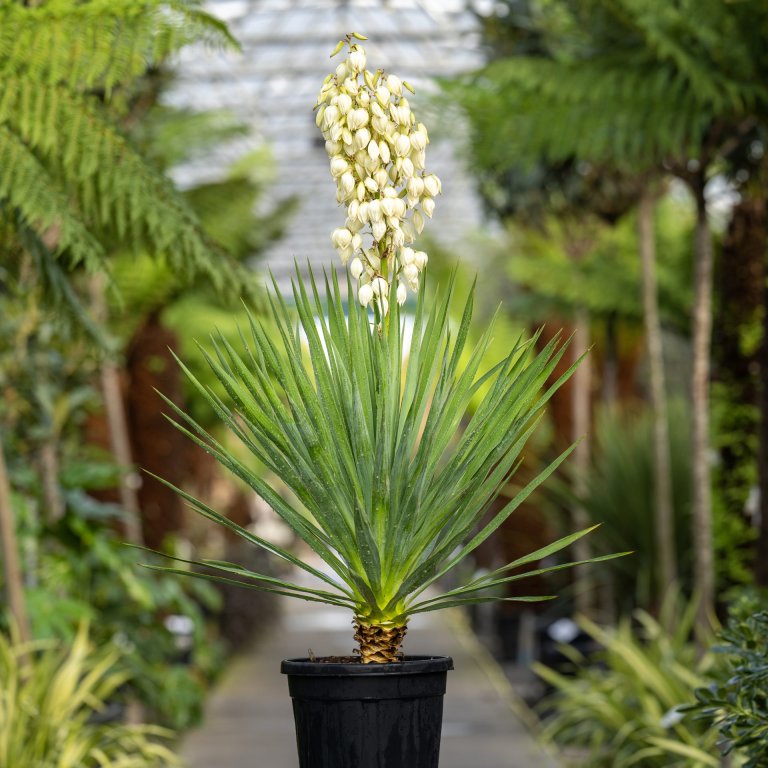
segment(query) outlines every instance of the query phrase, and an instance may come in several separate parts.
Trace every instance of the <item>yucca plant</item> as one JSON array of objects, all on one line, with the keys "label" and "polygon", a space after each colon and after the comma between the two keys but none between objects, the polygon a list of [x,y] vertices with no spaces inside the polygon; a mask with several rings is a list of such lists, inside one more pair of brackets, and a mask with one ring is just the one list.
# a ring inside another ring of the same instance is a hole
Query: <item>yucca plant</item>
[{"label": "yucca plant", "polygon": [[126,680],[125,674],[114,669],[119,656],[117,651],[98,653],[90,645],[86,628],[81,627],[70,648],[50,642],[19,643],[0,635],[0,768],[156,768],[180,765],[173,754],[162,742],[174,734],[166,729],[146,725],[99,724],[93,720],[107,701]]},{"label": "yucca plant", "polygon": [[[323,280],[324,302],[311,271],[308,284],[298,273],[293,285],[294,312],[274,285],[267,322],[252,317],[249,336],[238,350],[222,336],[215,337],[207,359],[222,389],[207,388],[185,367],[188,377],[256,461],[247,463],[172,403],[179,428],[262,497],[329,568],[330,574],[240,527],[180,490],[194,509],[323,582],[315,587],[270,577],[228,563],[206,560],[196,564],[209,569],[196,575],[348,608],[353,614],[362,662],[396,661],[410,615],[496,599],[497,586],[566,565],[514,572],[566,547],[587,531],[580,531],[452,590],[426,592],[479,546],[565,460],[568,450],[488,519],[485,514],[516,468],[524,444],[535,428],[549,398],[571,371],[548,383],[567,346],[556,338],[537,354],[534,339],[510,341],[508,355],[487,370],[481,370],[493,331],[493,322],[460,367],[472,316],[474,289],[470,294],[454,334],[448,321],[454,281],[427,308],[422,275],[428,256],[408,246],[433,210],[441,182],[423,169],[427,129],[415,120],[403,92],[411,87],[393,75],[368,72],[360,35],[351,34],[336,49],[349,45],[349,56],[323,84],[316,119],[325,137],[339,202],[346,205],[347,222],[331,236],[344,262],[351,261],[345,298],[335,273]],[[288,502],[264,478],[258,468],[265,467],[293,492],[296,502]],[[409,288],[419,294],[411,327],[402,308]],[[488,393],[471,414],[468,407],[481,387]]]}]

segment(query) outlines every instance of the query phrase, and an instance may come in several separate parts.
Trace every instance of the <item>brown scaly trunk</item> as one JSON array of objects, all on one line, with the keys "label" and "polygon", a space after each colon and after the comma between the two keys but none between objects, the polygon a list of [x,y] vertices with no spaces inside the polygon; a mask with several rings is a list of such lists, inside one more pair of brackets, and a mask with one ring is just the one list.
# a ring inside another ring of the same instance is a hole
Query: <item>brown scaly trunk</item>
[{"label": "brown scaly trunk", "polygon": [[148,547],[162,548],[166,539],[184,528],[184,506],[178,494],[152,476],[156,475],[177,486],[183,486],[188,474],[186,437],[162,415],[169,410],[157,393],[161,392],[179,407],[184,408],[183,383],[181,371],[169,350],[178,347],[178,340],[174,333],[162,325],[156,313],[152,313],[135,333],[126,350],[126,367],[131,385],[126,399],[130,439],[135,460],[146,472],[138,494],[143,516],[144,535]]},{"label": "brown scaly trunk", "polygon": [[365,664],[374,663],[392,663],[402,660],[402,655],[400,649],[407,630],[407,626],[395,627],[389,627],[368,623],[362,619],[356,617],[354,621],[355,631],[355,639],[358,643],[361,662]]},{"label": "brown scaly trunk", "polygon": [[51,436],[44,441],[38,450],[38,461],[43,494],[44,511],[43,516],[47,522],[54,523],[62,518],[66,509],[59,482],[59,457],[55,438]]},{"label": "brown scaly trunk", "polygon": [[18,549],[13,512],[11,504],[11,490],[1,442],[0,440],[0,542],[2,546],[2,558],[6,595],[11,615],[14,620],[22,643],[31,639],[31,635],[23,589],[23,581],[18,556]]},{"label": "brown scaly trunk", "polygon": [[699,641],[704,642],[711,627],[711,620],[714,610],[714,567],[709,450],[709,407],[710,355],[712,328],[712,299],[713,245],[707,217],[706,202],[704,196],[704,178],[702,173],[694,187],[697,213],[696,219],[694,255],[695,265],[692,342],[693,352],[691,385],[693,493],[692,514],[694,558],[694,586],[699,599],[695,628]]},{"label": "brown scaly trunk", "polygon": [[661,326],[659,314],[656,272],[656,254],[654,230],[654,196],[649,190],[645,190],[639,202],[638,213],[638,237],[642,268],[642,285],[645,332],[650,376],[650,402],[653,414],[653,447],[655,512],[654,521],[658,557],[657,584],[659,605],[663,596],[663,591],[677,580],[677,570],[675,544],[674,513],[672,499],[668,412],[666,393]]}]

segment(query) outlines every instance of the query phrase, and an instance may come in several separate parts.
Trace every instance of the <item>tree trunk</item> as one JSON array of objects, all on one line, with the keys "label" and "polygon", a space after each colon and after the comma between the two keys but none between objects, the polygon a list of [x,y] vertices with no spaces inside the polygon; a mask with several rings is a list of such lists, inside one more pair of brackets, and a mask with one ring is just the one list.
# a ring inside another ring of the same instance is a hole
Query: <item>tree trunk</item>
[{"label": "tree trunk", "polygon": [[663,591],[677,580],[674,515],[672,496],[668,411],[667,404],[661,326],[659,314],[656,272],[656,254],[654,224],[654,195],[647,189],[640,198],[638,210],[638,237],[642,268],[642,281],[644,320],[650,378],[650,400],[654,422],[653,441],[654,490],[655,509],[654,522],[658,557],[657,582],[657,597],[660,605],[663,598]]},{"label": "tree trunk", "polygon": [[59,482],[59,462],[58,449],[55,437],[51,435],[46,438],[40,447],[38,453],[38,459],[42,488],[44,508],[42,518],[49,523],[54,523],[61,519],[65,511],[65,505]]},{"label": "tree trunk", "polygon": [[[572,398],[573,428],[572,440],[579,442],[573,453],[574,493],[578,499],[585,493],[585,482],[590,470],[590,449],[587,435],[591,428],[591,367],[588,355],[582,361],[573,374]],[[590,616],[594,603],[594,585],[589,566],[577,566],[576,571],[576,580],[575,608],[579,612]],[[578,309],[575,314],[575,330],[571,344],[572,358],[574,362],[588,351],[590,344],[589,313],[584,309]],[[591,555],[591,548],[586,536],[574,544],[574,554],[577,560],[588,560]],[[574,525],[578,529],[583,529],[589,526],[590,522],[584,509],[578,503],[572,511]]]},{"label": "tree trunk", "polygon": [[[133,468],[133,461],[118,368],[111,359],[106,359],[102,362],[100,373],[102,392],[109,431],[109,436],[112,453],[116,461],[122,470],[119,490],[120,500],[125,516],[125,535],[129,542],[143,546],[143,538],[141,524],[141,514],[137,491],[141,479]],[[107,317],[104,280],[103,274],[94,274],[91,279],[90,288],[93,314],[98,323],[105,324]]]},{"label": "tree trunk", "polygon": [[694,188],[697,212],[695,231],[694,257],[695,265],[692,340],[692,370],[691,387],[692,423],[692,514],[694,558],[694,585],[699,601],[696,618],[697,638],[702,641],[711,627],[711,620],[714,610],[714,569],[709,446],[709,406],[710,355],[712,328],[712,306],[713,244],[708,222],[704,189],[703,174]]},{"label": "tree trunk", "polygon": [[763,263],[764,272],[762,279],[763,292],[762,339],[759,351],[760,382],[759,395],[760,417],[758,471],[759,493],[758,536],[755,548],[754,570],[756,584],[760,587],[768,587],[768,279],[768,263],[766,259],[768,254],[764,254]]},{"label": "tree trunk", "polygon": [[30,640],[31,635],[23,589],[23,580],[18,557],[18,546],[16,535],[14,518],[11,502],[11,490],[1,440],[0,442],[0,537],[2,545],[2,558],[7,600],[10,611],[22,642]]}]

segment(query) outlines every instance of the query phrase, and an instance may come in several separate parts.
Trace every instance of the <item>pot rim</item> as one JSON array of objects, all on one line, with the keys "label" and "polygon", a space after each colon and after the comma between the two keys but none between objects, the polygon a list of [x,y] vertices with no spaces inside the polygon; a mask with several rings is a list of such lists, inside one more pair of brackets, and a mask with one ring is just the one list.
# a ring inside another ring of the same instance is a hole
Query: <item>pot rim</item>
[{"label": "pot rim", "polygon": [[446,672],[453,669],[453,659],[448,656],[418,655],[407,655],[400,662],[380,664],[342,663],[312,661],[308,658],[296,658],[283,660],[281,664],[281,674],[301,676],[363,676],[410,675]]}]

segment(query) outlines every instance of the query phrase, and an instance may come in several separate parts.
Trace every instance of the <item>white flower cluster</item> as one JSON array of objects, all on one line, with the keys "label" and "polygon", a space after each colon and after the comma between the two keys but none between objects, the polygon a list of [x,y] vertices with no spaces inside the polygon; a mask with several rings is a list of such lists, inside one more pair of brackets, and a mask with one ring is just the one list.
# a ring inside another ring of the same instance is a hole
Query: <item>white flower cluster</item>
[{"label": "white flower cluster", "polygon": [[410,247],[423,229],[426,217],[431,219],[435,205],[434,199],[441,191],[440,178],[425,171],[425,150],[429,140],[426,127],[416,121],[403,89],[413,92],[411,86],[394,75],[378,70],[374,73],[366,69],[366,55],[359,41],[367,39],[355,32],[339,43],[332,55],[336,55],[345,45],[349,47],[348,56],[324,82],[318,98],[316,121],[325,138],[331,173],[337,184],[337,201],[346,206],[347,219],[344,226],[333,231],[331,238],[344,264],[348,263],[352,276],[359,281],[358,299],[366,307],[374,300],[382,316],[387,315],[390,286],[397,280],[396,296],[399,303],[405,303],[408,288],[418,291],[420,273],[427,263],[427,254]]}]

